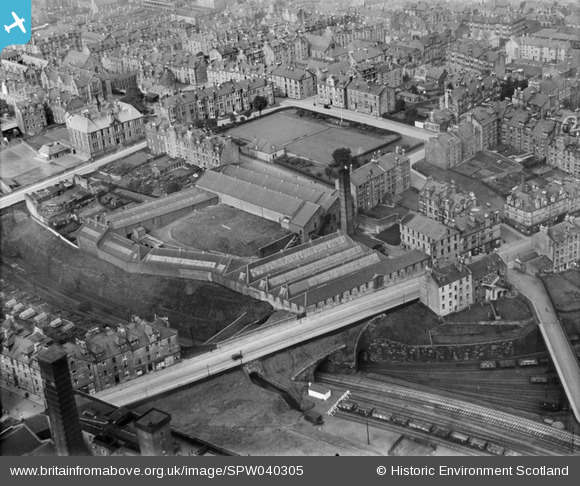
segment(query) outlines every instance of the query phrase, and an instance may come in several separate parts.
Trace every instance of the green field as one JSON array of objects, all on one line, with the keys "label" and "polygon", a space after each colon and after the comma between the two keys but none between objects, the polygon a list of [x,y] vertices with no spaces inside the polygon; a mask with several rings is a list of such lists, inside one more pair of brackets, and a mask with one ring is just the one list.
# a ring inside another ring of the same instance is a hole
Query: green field
[{"label": "green field", "polygon": [[251,121],[228,131],[227,135],[244,140],[250,143],[255,140],[267,141],[277,147],[286,147],[289,154],[309,159],[327,165],[332,161],[332,153],[335,149],[343,147],[349,148],[355,156],[379,149],[399,139],[399,136],[395,134],[386,136],[368,135],[353,129],[342,128],[285,113],[277,113]]},{"label": "green field", "polygon": [[311,135],[315,132],[329,128],[327,126],[283,113],[276,113],[252,121],[241,125],[228,131],[227,135],[251,142],[255,139],[267,140],[272,144],[281,147],[299,138]]},{"label": "green field", "polygon": [[378,149],[397,140],[398,136],[394,135],[383,137],[366,135],[346,129],[333,127],[303,139],[290,143],[287,147],[288,152],[297,156],[311,159],[329,166],[332,161],[332,154],[335,149],[343,147],[350,148],[354,156],[358,156]]}]

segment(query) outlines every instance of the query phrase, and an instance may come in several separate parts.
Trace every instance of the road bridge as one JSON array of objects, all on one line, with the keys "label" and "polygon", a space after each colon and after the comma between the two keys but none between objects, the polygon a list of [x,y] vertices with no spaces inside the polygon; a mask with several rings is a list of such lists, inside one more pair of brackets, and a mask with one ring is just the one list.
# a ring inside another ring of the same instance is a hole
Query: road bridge
[{"label": "road bridge", "polygon": [[216,350],[194,358],[183,361],[171,367],[148,374],[97,393],[96,397],[118,406],[128,405],[156,395],[170,391],[236,367],[248,361],[252,361],[342,328],[419,298],[419,276],[386,288],[363,296],[320,313],[307,316],[303,318],[273,325],[266,328],[260,328],[240,337],[222,342]]},{"label": "road bridge", "polygon": [[527,275],[510,268],[508,272],[508,280],[517,287],[519,291],[529,299],[533,306],[538,319],[541,332],[569,402],[571,408],[578,422],[580,422],[580,364],[553,306],[545,288],[539,278]]}]

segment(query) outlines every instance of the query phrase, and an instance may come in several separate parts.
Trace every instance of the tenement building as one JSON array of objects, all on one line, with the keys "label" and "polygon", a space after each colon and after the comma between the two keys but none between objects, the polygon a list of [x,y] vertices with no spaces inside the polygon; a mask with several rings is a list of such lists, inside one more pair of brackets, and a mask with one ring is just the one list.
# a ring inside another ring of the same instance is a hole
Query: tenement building
[{"label": "tenement building", "polygon": [[505,279],[507,268],[506,264],[497,253],[492,253],[466,263],[467,259],[461,258],[457,261],[438,268],[429,268],[422,278],[420,284],[420,301],[427,306],[439,316],[444,316],[467,308],[474,303],[496,300],[507,293],[508,289]]},{"label": "tenement building", "polygon": [[500,238],[500,219],[498,211],[493,211],[486,207],[478,206],[474,193],[464,194],[456,192],[454,183],[440,183],[429,179],[420,192],[419,199],[419,212],[426,217],[458,231],[460,235],[460,240],[458,246],[459,254],[476,255],[485,252],[490,252],[498,246]]},{"label": "tenement building", "polygon": [[85,339],[70,343],[65,343],[64,346],[68,353],[70,369],[74,388],[91,394],[137,377],[172,365],[180,360],[180,349],[177,332],[168,326],[161,318],[151,323],[134,318],[130,324],[119,325],[116,329],[96,329],[86,335]]},{"label": "tenement building", "polygon": [[149,122],[145,125],[145,135],[149,149],[156,155],[165,153],[174,158],[183,158],[186,162],[206,169],[210,169],[223,165],[240,162],[239,145],[233,142],[231,138],[218,135],[208,136],[203,130],[180,124],[172,124],[165,120],[156,119]]},{"label": "tenement building", "polygon": [[355,204],[355,210],[368,210],[376,206],[381,203],[390,202],[393,196],[397,195],[410,188],[410,159],[402,153],[392,152],[383,155],[377,158],[373,158],[370,162],[358,168],[351,173],[350,177],[351,191]]},{"label": "tenement building", "polygon": [[580,210],[580,183],[571,176],[557,174],[535,179],[521,184],[508,195],[504,208],[504,220],[518,230],[526,234],[531,234],[536,232],[540,229],[540,225],[551,225],[563,219],[566,214],[571,214]]},{"label": "tenement building", "polygon": [[580,220],[572,216],[568,216],[560,223],[550,227],[542,225],[539,232],[533,235],[533,247],[539,253],[548,257],[553,263],[553,271],[558,272],[573,268],[577,268],[580,263]]},{"label": "tenement building", "polygon": [[405,248],[419,250],[431,256],[433,265],[437,265],[439,260],[455,260],[459,255],[461,249],[460,244],[460,236],[458,231],[443,224],[411,211],[403,217],[399,224],[401,237],[401,245]]}]

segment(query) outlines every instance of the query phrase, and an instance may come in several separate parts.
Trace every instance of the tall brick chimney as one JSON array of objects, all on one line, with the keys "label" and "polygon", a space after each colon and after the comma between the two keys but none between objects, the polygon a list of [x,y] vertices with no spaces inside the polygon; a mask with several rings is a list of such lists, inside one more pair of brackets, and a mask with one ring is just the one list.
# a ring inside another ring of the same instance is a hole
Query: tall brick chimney
[{"label": "tall brick chimney", "polygon": [[354,202],[351,195],[350,176],[349,166],[345,166],[338,170],[339,176],[339,193],[340,205],[341,227],[342,231],[348,235],[353,236],[355,231],[354,222]]}]

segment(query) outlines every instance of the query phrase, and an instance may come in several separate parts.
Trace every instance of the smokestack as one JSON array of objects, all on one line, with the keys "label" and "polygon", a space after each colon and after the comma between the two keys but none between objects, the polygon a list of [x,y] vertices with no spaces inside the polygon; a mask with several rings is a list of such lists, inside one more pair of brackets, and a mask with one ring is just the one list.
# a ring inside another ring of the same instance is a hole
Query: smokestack
[{"label": "smokestack", "polygon": [[340,206],[341,230],[350,236],[354,235],[354,203],[351,194],[349,166],[345,166],[339,170],[339,192]]},{"label": "smokestack", "polygon": [[89,455],[84,443],[75,397],[75,393],[72,385],[66,351],[62,346],[53,345],[38,355],[38,362],[42,379],[44,383],[44,394],[49,416],[52,436],[57,454],[61,456],[78,456]]}]

